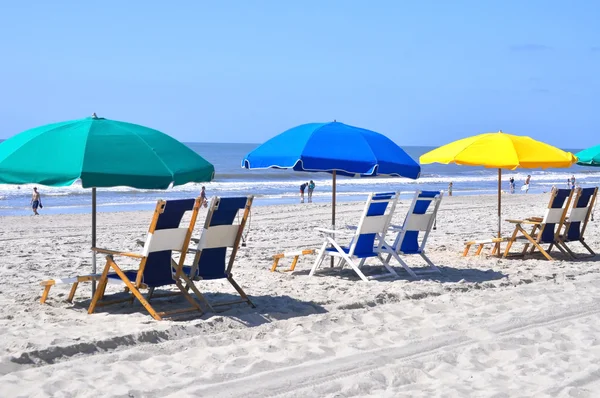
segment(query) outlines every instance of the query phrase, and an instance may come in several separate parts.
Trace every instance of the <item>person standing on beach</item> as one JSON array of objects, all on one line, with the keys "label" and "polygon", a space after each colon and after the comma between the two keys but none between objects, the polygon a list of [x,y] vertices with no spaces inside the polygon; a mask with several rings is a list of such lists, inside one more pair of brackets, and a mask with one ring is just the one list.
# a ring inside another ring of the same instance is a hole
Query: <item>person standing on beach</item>
[{"label": "person standing on beach", "polygon": [[448,187],[448,196],[452,196],[453,182],[449,182]]},{"label": "person standing on beach", "polygon": [[40,215],[37,211],[38,207],[43,209],[43,206],[41,202],[41,198],[40,194],[37,190],[37,187],[34,187],[31,202],[31,204],[34,215]]},{"label": "person standing on beach", "polygon": [[576,181],[575,177],[573,174],[572,177],[571,176],[570,181],[571,189],[575,189]]},{"label": "person standing on beach", "polygon": [[515,182],[514,177],[511,176],[509,180],[510,193],[513,194],[514,194],[515,190]]},{"label": "person standing on beach", "polygon": [[310,181],[308,185],[308,203],[312,203],[312,196],[315,186],[315,184],[313,180],[310,180]]},{"label": "person standing on beach", "polygon": [[208,203],[206,195],[205,186],[202,186],[200,195],[201,201],[201,206],[203,206],[206,208],[208,205]]},{"label": "person standing on beach", "polygon": [[304,194],[305,190],[308,185],[308,183],[304,183],[300,185],[300,193],[301,203],[304,203]]}]

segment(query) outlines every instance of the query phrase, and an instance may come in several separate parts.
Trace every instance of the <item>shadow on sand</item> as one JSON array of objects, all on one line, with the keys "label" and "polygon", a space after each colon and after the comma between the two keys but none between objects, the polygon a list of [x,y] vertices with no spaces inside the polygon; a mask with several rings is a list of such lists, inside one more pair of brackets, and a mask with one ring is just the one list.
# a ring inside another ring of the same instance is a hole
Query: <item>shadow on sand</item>
[{"label": "shadow on sand", "polygon": [[[170,320],[179,321],[188,321],[192,319],[209,319],[215,316],[226,316],[250,327],[257,326],[275,321],[328,312],[323,307],[311,301],[304,301],[288,296],[251,296],[250,298],[257,307],[253,308],[246,303],[228,305],[216,307],[214,313],[208,311],[203,314],[192,312],[175,317]],[[132,303],[128,301],[116,304],[97,307],[96,313],[125,314],[141,313],[148,315],[149,319],[152,319],[146,310],[136,299]],[[150,303],[157,312],[170,311],[191,306],[180,294],[172,296],[153,298]],[[238,300],[239,296],[227,293],[202,293],[212,305]],[[74,302],[73,308],[79,310],[87,309],[90,303],[89,299]],[[124,293],[111,294],[110,299],[128,298],[129,294]],[[162,291],[157,290],[155,294],[168,293],[173,291]]]},{"label": "shadow on sand", "polygon": [[[372,280],[380,282],[388,282],[396,280],[416,281],[423,280],[436,281],[442,283],[456,283],[461,281],[471,283],[479,283],[499,280],[508,276],[500,272],[489,269],[485,270],[470,268],[457,268],[446,266],[438,266],[441,272],[433,272],[426,268],[422,268],[416,267],[412,268],[418,275],[417,279],[412,277],[401,267],[397,265],[392,266],[398,275],[398,277],[386,277]],[[347,266],[342,269],[338,267],[331,268],[327,266],[319,269],[315,275],[332,276],[339,277],[350,280],[355,280],[360,281],[359,277],[351,268]],[[360,269],[367,277],[375,275],[379,275],[385,272],[384,267],[376,265],[366,265]],[[308,275],[311,270],[301,270],[294,273],[296,275]]]}]

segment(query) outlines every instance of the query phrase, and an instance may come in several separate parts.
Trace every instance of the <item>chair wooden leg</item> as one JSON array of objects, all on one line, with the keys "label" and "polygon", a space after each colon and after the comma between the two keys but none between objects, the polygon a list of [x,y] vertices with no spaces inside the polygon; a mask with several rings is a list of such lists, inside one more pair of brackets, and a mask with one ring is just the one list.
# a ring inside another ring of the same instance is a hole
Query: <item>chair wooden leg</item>
[{"label": "chair wooden leg", "polygon": [[111,267],[112,257],[107,255],[107,261],[104,269],[100,279],[95,293],[88,309],[88,314],[94,313],[96,307],[101,298],[104,296],[104,290],[108,282],[108,274]]},{"label": "chair wooden leg", "polygon": [[512,245],[515,241],[518,233],[518,228],[515,228],[511,237],[507,243],[504,253],[503,257],[506,258],[508,255],[510,251],[510,249]]},{"label": "chair wooden leg", "polygon": [[539,245],[525,230],[521,229],[521,232],[532,245],[539,250],[546,259],[550,261],[553,261],[554,259]]},{"label": "chair wooden leg", "polygon": [[276,258],[275,257],[271,268],[271,272],[275,272],[276,269],[278,265],[278,263],[280,259],[281,258],[277,257]]},{"label": "chair wooden leg", "polygon": [[175,283],[180,290],[185,299],[195,308],[196,308],[202,315],[203,311],[200,305],[189,293],[178,279]]},{"label": "chair wooden leg", "polygon": [[235,289],[240,295],[252,308],[256,308],[256,307],[249,298],[243,290],[236,282],[233,278],[231,274],[227,277],[227,279],[232,285]]},{"label": "chair wooden leg", "polygon": [[481,243],[477,248],[477,249],[475,253],[476,256],[480,255],[484,247],[483,243],[482,245]]},{"label": "chair wooden leg", "polygon": [[467,244],[465,247],[464,251],[463,252],[463,257],[466,257],[467,256],[470,249],[471,245]]},{"label": "chair wooden leg", "polygon": [[209,311],[214,313],[215,311],[214,309],[208,301],[195,285],[192,280],[190,280],[187,276],[182,274],[182,280],[183,278],[186,283],[186,291],[188,288],[192,290],[196,296],[209,310]]},{"label": "chair wooden leg", "polygon": [[67,299],[68,302],[71,303],[73,302],[73,299],[77,289],[79,282],[74,282],[71,288],[69,295]]},{"label": "chair wooden leg", "polygon": [[44,304],[48,296],[50,290],[52,286],[53,285],[49,284],[45,286],[44,290],[40,299],[40,303]]},{"label": "chair wooden leg", "polygon": [[295,268],[299,258],[298,254],[297,256],[294,256],[293,261],[290,268],[290,271],[293,271]]},{"label": "chair wooden leg", "polygon": [[587,243],[585,243],[583,239],[579,241],[581,242],[580,243],[589,251],[592,256],[595,256],[596,254]]},{"label": "chair wooden leg", "polygon": [[130,290],[134,297],[138,299],[138,300],[150,314],[155,320],[162,320],[161,316],[156,312],[150,304],[144,297],[138,289],[129,279],[117,265],[116,263],[112,262],[111,266],[113,267],[115,271]]},{"label": "chair wooden leg", "polygon": [[154,287],[150,287],[148,292],[147,297],[148,303],[152,299],[154,292],[155,288]]}]

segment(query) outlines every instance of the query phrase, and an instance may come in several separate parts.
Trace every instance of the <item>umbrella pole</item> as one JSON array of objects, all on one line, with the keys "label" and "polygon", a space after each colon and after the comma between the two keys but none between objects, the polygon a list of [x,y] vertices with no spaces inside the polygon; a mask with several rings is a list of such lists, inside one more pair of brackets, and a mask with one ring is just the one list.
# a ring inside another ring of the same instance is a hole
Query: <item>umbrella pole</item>
[{"label": "umbrella pole", "polygon": [[[501,239],[501,187],[502,173],[500,168],[498,168],[498,226],[497,237]],[[499,240],[496,244],[496,252],[498,256],[501,256],[501,243]]]},{"label": "umbrella pole", "polygon": [[[336,200],[336,171],[334,170],[332,174],[332,229],[335,230]],[[334,267],[334,260],[333,255],[330,260],[330,267]]]},{"label": "umbrella pole", "polygon": [[501,183],[502,173],[500,167],[498,170],[498,238],[502,237],[501,236]]},{"label": "umbrella pole", "polygon": [[[92,247],[95,248],[96,246],[96,189],[94,186],[92,189]],[[94,250],[92,257],[92,274],[96,274],[96,253]],[[95,280],[92,280],[92,298],[96,288],[96,284]]]}]

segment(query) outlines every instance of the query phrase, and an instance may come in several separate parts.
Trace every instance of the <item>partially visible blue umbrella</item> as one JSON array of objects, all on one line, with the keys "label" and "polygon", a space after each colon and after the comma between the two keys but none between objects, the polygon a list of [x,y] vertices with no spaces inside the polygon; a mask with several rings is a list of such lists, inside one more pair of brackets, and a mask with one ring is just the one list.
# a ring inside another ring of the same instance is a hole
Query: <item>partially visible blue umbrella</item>
[{"label": "partially visible blue umbrella", "polygon": [[272,138],[248,154],[242,161],[242,167],[249,169],[279,168],[310,172],[327,172],[333,174],[332,211],[332,226],[335,227],[336,175],[369,177],[378,175],[399,176],[416,179],[420,176],[420,166],[405,151],[384,135],[369,130],[351,126],[334,121],[329,123],[313,123],[301,125],[288,130]]}]

